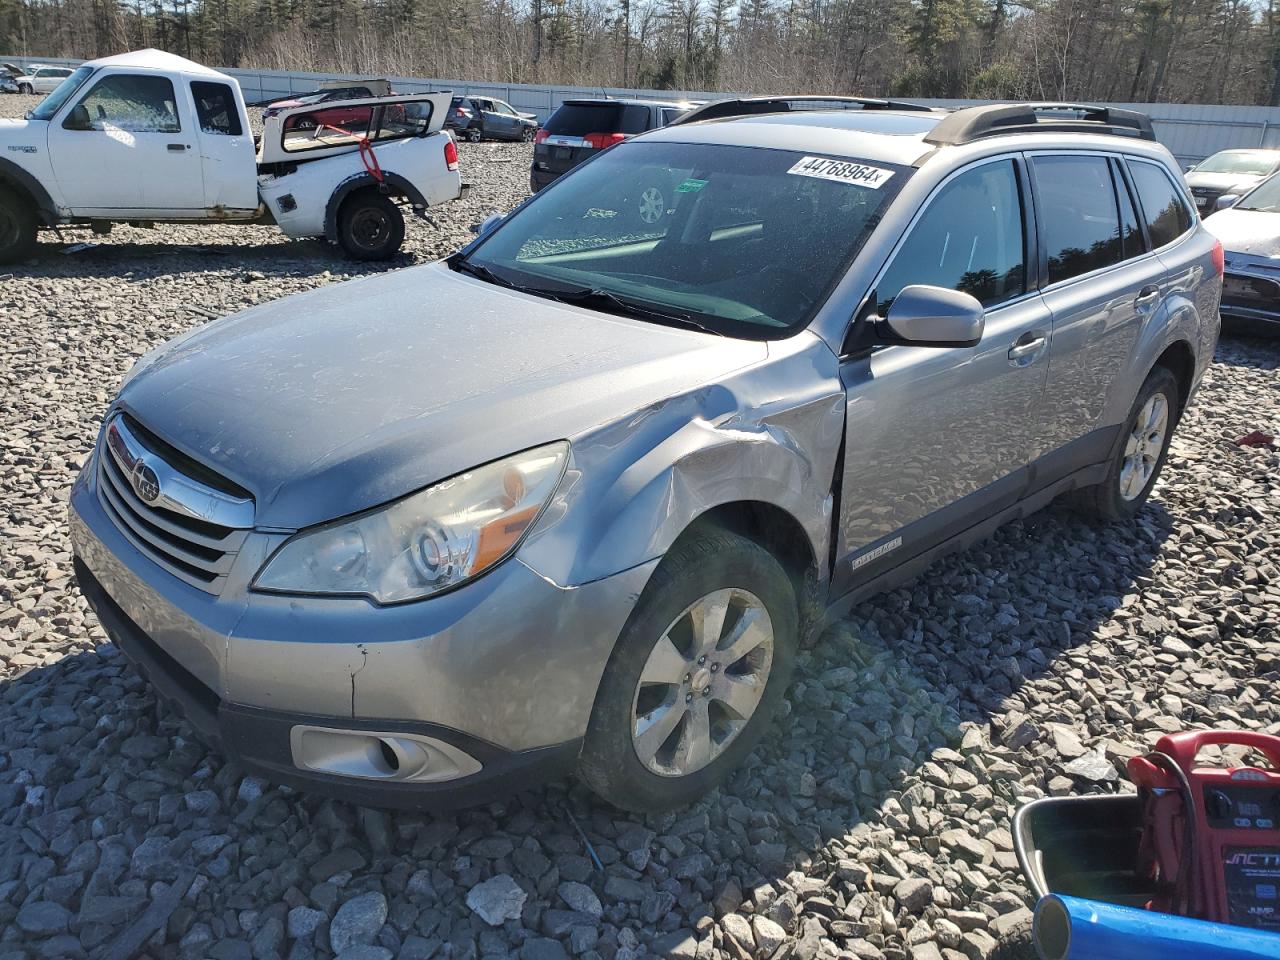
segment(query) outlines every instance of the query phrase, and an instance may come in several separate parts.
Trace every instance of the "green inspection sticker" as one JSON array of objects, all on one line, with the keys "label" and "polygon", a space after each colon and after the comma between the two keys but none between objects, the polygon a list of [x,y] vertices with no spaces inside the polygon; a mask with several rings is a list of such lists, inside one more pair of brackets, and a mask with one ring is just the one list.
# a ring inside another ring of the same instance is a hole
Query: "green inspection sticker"
[{"label": "green inspection sticker", "polygon": [[676,193],[692,193],[700,191],[709,181],[689,178],[684,181],[676,187]]}]

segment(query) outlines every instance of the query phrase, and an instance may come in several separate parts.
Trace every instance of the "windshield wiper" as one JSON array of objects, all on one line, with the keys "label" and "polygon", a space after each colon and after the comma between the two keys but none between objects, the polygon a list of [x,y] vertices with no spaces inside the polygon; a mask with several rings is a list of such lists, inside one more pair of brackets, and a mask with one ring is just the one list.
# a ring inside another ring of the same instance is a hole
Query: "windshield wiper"
[{"label": "windshield wiper", "polygon": [[637,301],[622,297],[609,291],[595,288],[584,288],[562,292],[539,290],[539,294],[577,305],[653,320],[719,336],[724,334],[700,323],[687,314],[662,310]]},{"label": "windshield wiper", "polygon": [[446,264],[453,271],[466,273],[484,281],[512,289],[529,292],[529,289],[500,276],[488,268],[480,264],[473,263],[465,258],[458,252],[444,259]]},{"label": "windshield wiper", "polygon": [[518,284],[497,274],[486,266],[469,261],[458,252],[445,259],[446,266],[457,272],[464,272],[486,282],[544,298],[619,314],[638,317],[719,336],[726,335],[700,323],[686,314],[667,311],[619,296],[606,290],[591,288],[561,290]]}]

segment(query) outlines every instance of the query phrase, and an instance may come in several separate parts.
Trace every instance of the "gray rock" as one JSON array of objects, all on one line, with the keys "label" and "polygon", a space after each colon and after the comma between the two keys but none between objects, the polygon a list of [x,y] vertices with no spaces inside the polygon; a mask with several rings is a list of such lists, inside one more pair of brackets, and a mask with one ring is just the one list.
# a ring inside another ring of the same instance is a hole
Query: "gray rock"
[{"label": "gray rock", "polygon": [[335,960],[393,960],[394,955],[390,949],[380,945],[356,944],[338,953]]},{"label": "gray rock", "polygon": [[1114,763],[1099,753],[1089,753],[1074,760],[1064,765],[1063,769],[1066,774],[1081,779],[1094,782],[1113,782],[1121,779]]},{"label": "gray rock", "polygon": [[382,893],[374,891],[356,896],[342,904],[335,915],[329,929],[329,940],[334,951],[340,954],[350,946],[371,943],[387,919],[388,905],[385,897]]},{"label": "gray rock", "polygon": [[568,955],[560,942],[554,939],[534,937],[525,941],[521,946],[519,952],[520,960],[568,960]]},{"label": "gray rock", "polygon": [[17,927],[30,936],[47,937],[67,931],[72,914],[64,905],[49,901],[33,901],[25,904],[19,909],[15,920]]},{"label": "gray rock", "polygon": [[918,879],[903,879],[893,887],[893,895],[902,908],[913,914],[920,914],[933,903],[933,886],[928,880]]},{"label": "gray rock", "polygon": [[568,881],[561,884],[558,889],[561,899],[573,910],[590,916],[599,920],[603,913],[603,908],[599,899],[591,888],[581,883]]},{"label": "gray rock", "polygon": [[505,874],[501,874],[475,886],[469,892],[466,899],[466,905],[490,926],[499,926],[507,919],[516,919],[520,917],[527,895],[511,876]]},{"label": "gray rock", "polygon": [[697,941],[692,931],[685,929],[681,929],[660,936],[654,939],[652,946],[653,953],[659,957],[675,960],[694,960],[697,950]]},{"label": "gray rock", "polygon": [[305,906],[299,906],[290,910],[287,916],[287,928],[288,936],[293,939],[310,937],[320,926],[328,920],[327,915],[321,911]]}]

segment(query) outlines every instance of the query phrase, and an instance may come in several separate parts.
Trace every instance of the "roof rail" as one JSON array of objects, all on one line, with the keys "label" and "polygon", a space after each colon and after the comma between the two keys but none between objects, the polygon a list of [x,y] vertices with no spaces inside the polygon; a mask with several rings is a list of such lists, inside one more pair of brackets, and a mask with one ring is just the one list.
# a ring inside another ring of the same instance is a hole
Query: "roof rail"
[{"label": "roof rail", "polygon": [[826,109],[898,110],[931,112],[936,109],[922,104],[903,101],[845,96],[806,95],[734,98],[713,101],[676,119],[671,125],[701,121],[751,115]]},{"label": "roof rail", "polygon": [[1096,105],[1047,102],[1035,103],[994,104],[957,109],[926,133],[923,140],[934,145],[958,145],[989,137],[1018,133],[1047,132],[1098,133],[1126,136],[1152,141],[1156,140],[1150,118],[1145,114],[1130,110]]}]

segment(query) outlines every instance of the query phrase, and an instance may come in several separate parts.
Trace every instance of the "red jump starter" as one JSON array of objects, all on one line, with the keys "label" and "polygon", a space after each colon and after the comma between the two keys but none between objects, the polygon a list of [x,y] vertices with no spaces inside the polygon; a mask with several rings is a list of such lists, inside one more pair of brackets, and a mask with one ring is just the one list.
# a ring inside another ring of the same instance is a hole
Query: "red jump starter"
[{"label": "red jump starter", "polygon": [[[1156,881],[1160,891],[1148,905],[1148,909],[1280,933],[1280,737],[1245,731],[1191,731],[1162,737],[1151,755],[1130,759],[1127,770],[1142,802],[1144,827],[1139,856],[1139,872]],[[1243,767],[1227,769],[1195,766],[1199,750],[1210,745],[1242,745],[1263,754],[1274,769]]]}]

